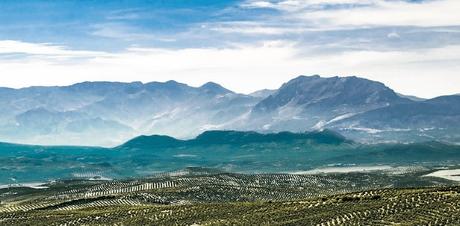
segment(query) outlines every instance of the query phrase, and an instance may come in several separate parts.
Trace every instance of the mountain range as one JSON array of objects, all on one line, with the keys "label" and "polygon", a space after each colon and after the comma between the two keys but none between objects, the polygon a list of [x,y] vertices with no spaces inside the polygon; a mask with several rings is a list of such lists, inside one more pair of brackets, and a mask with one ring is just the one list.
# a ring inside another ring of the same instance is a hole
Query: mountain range
[{"label": "mountain range", "polygon": [[433,167],[456,164],[460,162],[460,146],[439,142],[428,142],[405,144],[363,144],[348,139],[333,131],[325,130],[312,132],[294,133],[290,132],[270,133],[264,133],[237,131],[206,131],[192,139],[184,140],[162,135],[140,136],[132,139],[119,146],[112,148],[69,146],[53,146],[21,145],[5,143],[0,143],[0,186],[15,183],[25,183],[50,181],[62,179],[117,179],[151,177],[159,173],[177,173],[189,167],[200,167],[233,172],[256,173],[297,173],[324,167],[337,166],[352,166]]},{"label": "mountain range", "polygon": [[285,131],[297,132],[328,129],[336,130],[348,138],[363,142],[415,142],[433,140],[452,142],[460,142],[460,96],[456,95],[439,97],[427,100],[403,95],[397,93],[382,83],[357,77],[326,77],[314,76],[300,76],[289,81],[276,90],[262,90],[248,95],[236,93],[212,82],[207,83],[200,87],[193,87],[173,81],[144,83],[138,82],[129,83],[111,82],[85,82],[63,87],[33,87],[18,89],[0,88],[0,140],[7,142],[50,145],[77,145],[116,146],[133,137],[145,134],[158,134],[172,136],[178,138],[191,138],[209,130],[225,130],[256,131],[265,133]]}]

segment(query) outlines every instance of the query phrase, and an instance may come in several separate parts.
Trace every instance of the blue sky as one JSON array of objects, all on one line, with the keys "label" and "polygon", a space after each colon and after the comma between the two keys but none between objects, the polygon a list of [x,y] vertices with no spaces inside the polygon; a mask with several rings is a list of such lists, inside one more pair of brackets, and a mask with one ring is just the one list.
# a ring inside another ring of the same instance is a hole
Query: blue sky
[{"label": "blue sky", "polygon": [[[57,1],[53,0],[43,1],[36,0],[16,1],[7,0],[0,2],[0,19],[1,29],[0,38],[39,43],[43,42],[64,45],[76,49],[93,49],[113,51],[121,50],[132,45],[155,47],[163,46],[174,47],[179,47],[167,42],[171,39],[175,39],[178,33],[184,33],[197,26],[209,23],[239,20],[248,17],[248,15],[237,15],[226,11],[238,6],[238,1],[184,0],[161,0],[151,1],[139,0],[111,1],[69,0]],[[181,40],[186,48],[194,45],[202,45],[197,40],[193,42]],[[200,37],[208,39],[210,37]]]},{"label": "blue sky", "polygon": [[456,0],[405,1],[395,0],[216,0],[129,0],[107,1],[85,0],[26,0],[22,1],[2,0],[0,6],[0,86],[21,87],[36,85],[64,85],[87,80],[132,81],[158,81],[175,80],[197,86],[208,81],[218,82],[233,90],[246,93],[265,88],[276,88],[286,81],[299,75],[319,74],[323,76],[340,76],[355,75],[384,82],[401,93],[429,97],[460,92],[460,10],[460,2]]}]

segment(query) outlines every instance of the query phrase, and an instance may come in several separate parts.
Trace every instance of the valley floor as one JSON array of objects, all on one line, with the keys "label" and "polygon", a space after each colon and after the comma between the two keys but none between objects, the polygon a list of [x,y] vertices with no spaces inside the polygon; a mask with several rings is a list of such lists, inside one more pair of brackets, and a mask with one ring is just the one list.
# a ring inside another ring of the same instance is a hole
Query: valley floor
[{"label": "valley floor", "polygon": [[209,171],[201,169],[190,169],[186,171],[160,175],[149,178],[118,181],[95,181],[81,180],[59,181],[47,184],[45,188],[38,189],[23,187],[12,187],[0,189],[0,225],[460,225],[460,187],[458,182],[426,176],[431,170],[410,170],[400,173],[382,171],[320,174],[255,174],[251,175]]},{"label": "valley floor", "polygon": [[68,211],[64,210],[45,210],[19,211],[0,214],[0,225],[101,225],[208,225],[397,225],[460,225],[460,187],[451,187],[449,188],[408,189],[387,189],[329,196],[320,198],[303,200],[268,202],[205,203],[176,205],[131,205],[127,202],[112,206],[91,207]]}]

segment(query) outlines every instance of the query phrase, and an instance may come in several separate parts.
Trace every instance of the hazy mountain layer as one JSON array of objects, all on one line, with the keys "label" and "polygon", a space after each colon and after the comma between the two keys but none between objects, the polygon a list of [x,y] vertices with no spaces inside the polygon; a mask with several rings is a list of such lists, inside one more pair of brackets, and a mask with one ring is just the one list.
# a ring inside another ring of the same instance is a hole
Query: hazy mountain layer
[{"label": "hazy mountain layer", "polygon": [[331,128],[355,140],[369,142],[408,142],[438,140],[453,142],[460,142],[460,97],[456,95],[425,100],[401,95],[381,83],[356,77],[338,77],[324,78],[317,76],[300,76],[284,84],[277,90],[263,90],[247,95],[235,93],[215,83],[207,83],[200,87],[193,87],[173,81],[148,83],[86,82],[64,87],[34,87],[19,89],[0,88],[0,140],[7,142],[52,145],[82,145],[115,146],[130,138],[144,134],[162,134],[180,138],[192,138],[204,131],[228,129],[245,131],[252,130],[266,133],[284,131],[298,132]]},{"label": "hazy mountain layer", "polygon": [[145,84],[137,83],[86,82],[66,87],[34,87],[22,89],[0,89],[0,106],[3,110],[0,114],[0,140],[18,143],[92,145],[113,146],[133,137],[143,134],[167,134],[179,137],[191,137],[206,130],[228,125],[234,120],[250,111],[260,98],[233,93],[217,84],[209,83],[197,88],[172,81],[162,83],[154,82]]}]

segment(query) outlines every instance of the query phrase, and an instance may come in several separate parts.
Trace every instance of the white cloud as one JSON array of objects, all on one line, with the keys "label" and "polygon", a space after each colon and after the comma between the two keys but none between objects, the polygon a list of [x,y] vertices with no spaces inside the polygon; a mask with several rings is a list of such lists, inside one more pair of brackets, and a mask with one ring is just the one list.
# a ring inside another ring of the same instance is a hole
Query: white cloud
[{"label": "white cloud", "polygon": [[430,1],[419,3],[410,3],[402,1],[378,1],[375,5],[367,7],[360,7],[348,9],[332,10],[326,10],[313,12],[298,16],[306,20],[311,18],[327,26],[421,26],[425,27],[430,26],[451,26],[460,25],[460,1],[454,0],[439,0],[435,1]]},{"label": "white cloud", "polygon": [[234,33],[248,35],[283,35],[291,33],[301,33],[313,30],[308,28],[300,27],[284,26],[268,25],[263,23],[257,22],[253,22],[233,21],[235,22],[216,23],[212,23],[205,25],[209,30],[214,31],[221,33]]},{"label": "white cloud", "polygon": [[243,3],[241,6],[244,8],[275,8],[276,6],[277,5],[267,1],[251,1],[249,2]]},{"label": "white cloud", "polygon": [[133,27],[122,24],[116,23],[106,23],[104,24],[98,24],[93,26],[92,35],[106,38],[110,38],[119,39],[127,41],[144,40],[150,40],[160,38],[150,33],[140,31]]},{"label": "white cloud", "polygon": [[21,87],[33,85],[65,85],[83,81],[166,81],[172,79],[192,85],[198,86],[208,81],[215,81],[233,90],[246,93],[265,88],[276,88],[288,80],[301,74],[309,75],[316,74],[327,76],[342,75],[356,75],[383,82],[402,93],[427,97],[460,92],[460,77],[457,72],[460,71],[460,46],[448,46],[440,48],[403,51],[380,52],[376,51],[352,51],[319,55],[306,49],[298,49],[293,42],[277,41],[246,45],[237,44],[232,48],[195,48],[183,49],[131,48],[119,53],[105,53],[95,54],[91,52],[84,61],[74,62],[70,61],[65,64],[56,63],[56,59],[48,55],[82,56],[81,51],[73,51],[60,46],[25,43],[21,43],[21,48],[12,48],[13,45],[0,45],[1,53],[18,51],[31,54],[47,54],[47,56],[40,55],[22,60],[0,60],[0,86]]},{"label": "white cloud", "polygon": [[30,56],[38,55],[64,59],[66,58],[79,57],[89,57],[98,56],[102,54],[102,52],[90,51],[84,51],[70,50],[63,46],[48,44],[50,43],[31,43],[12,40],[0,40],[0,54],[26,54]]},{"label": "white cloud", "polygon": [[[386,0],[286,0],[273,2],[267,1],[249,1],[243,4],[242,7],[251,8],[271,8],[286,12],[284,17],[294,20],[303,20],[306,24],[313,25],[319,28],[328,29],[333,29],[346,26],[356,27],[383,26],[451,26],[460,25],[460,1],[456,0],[437,0],[418,2],[410,2],[399,0],[390,1]],[[327,5],[332,7],[323,7]],[[350,7],[342,7],[347,5]]]},{"label": "white cloud", "polygon": [[293,0],[271,1],[258,1],[250,0],[243,3],[240,7],[247,8],[270,8],[282,11],[286,11],[291,12],[306,10],[320,10],[326,8],[323,6],[338,5],[365,5],[374,4],[380,0]]}]

